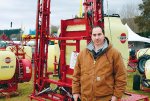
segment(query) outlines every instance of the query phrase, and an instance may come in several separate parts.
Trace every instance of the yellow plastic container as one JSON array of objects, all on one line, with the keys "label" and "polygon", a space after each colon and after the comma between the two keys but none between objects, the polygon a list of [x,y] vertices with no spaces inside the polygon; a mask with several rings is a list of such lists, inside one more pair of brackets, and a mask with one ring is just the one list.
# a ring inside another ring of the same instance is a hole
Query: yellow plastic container
[{"label": "yellow plastic container", "polygon": [[150,60],[147,60],[145,64],[145,71],[146,79],[150,79]]},{"label": "yellow plastic container", "polygon": [[48,48],[48,58],[47,62],[48,68],[49,68],[53,69],[54,67],[54,58],[56,53],[55,52],[55,46],[53,45],[49,45]]},{"label": "yellow plastic container", "polygon": [[122,57],[126,66],[127,67],[129,55],[128,44],[128,39],[127,41],[128,37],[128,32],[126,28],[122,23],[120,18],[118,17],[106,17],[104,18],[105,24],[104,23],[105,27],[104,25],[105,29],[105,34],[109,39],[111,43],[112,43],[114,47],[120,51],[122,55]]},{"label": "yellow plastic container", "polygon": [[145,49],[141,49],[137,52],[136,56],[137,54],[137,58],[141,57],[143,55],[150,55],[150,49],[148,48],[143,48]]},{"label": "yellow plastic container", "polygon": [[[18,46],[22,49],[18,51],[20,52],[18,53],[23,53],[24,50],[25,53],[25,59],[27,59],[31,61],[32,57],[32,48],[29,46]],[[14,53],[16,53],[16,47],[14,46],[8,46],[6,49],[6,50],[11,51]],[[11,50],[12,48],[13,50],[14,51]],[[22,52],[22,50],[23,50],[23,51]]]},{"label": "yellow plastic container", "polygon": [[32,47],[28,46],[24,46],[24,51],[26,52],[25,57],[27,59],[31,61],[32,57]]},{"label": "yellow plastic container", "polygon": [[16,57],[14,53],[9,51],[0,51],[0,80],[7,80],[11,79],[14,75],[16,67]]}]

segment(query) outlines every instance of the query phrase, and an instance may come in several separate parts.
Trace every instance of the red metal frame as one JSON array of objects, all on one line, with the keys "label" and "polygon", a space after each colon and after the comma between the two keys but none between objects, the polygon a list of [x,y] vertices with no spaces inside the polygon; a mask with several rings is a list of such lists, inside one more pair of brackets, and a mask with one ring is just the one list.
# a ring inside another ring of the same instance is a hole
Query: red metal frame
[{"label": "red metal frame", "polygon": [[140,100],[145,101],[149,101],[149,97],[144,95],[138,94],[129,93],[125,93],[125,95],[128,95],[126,97],[119,100],[120,101],[140,101],[138,100],[142,101]]},{"label": "red metal frame", "polygon": [[91,27],[94,26],[101,26],[104,30],[104,17],[103,13],[104,15],[103,8],[103,0],[84,0],[83,6],[84,4],[85,17],[89,22],[89,23]]},{"label": "red metal frame", "polygon": [[47,68],[47,64],[46,60],[47,61],[48,45],[49,28],[50,6],[50,0],[38,0],[37,11],[36,32],[36,39],[35,56],[34,61],[35,65],[34,76],[34,88],[33,95],[35,95],[37,91],[38,92],[42,91],[47,83],[46,81],[45,83],[45,79],[49,78],[48,77]]},{"label": "red metal frame", "polygon": [[136,56],[129,56],[128,66],[132,67],[128,70],[126,71],[129,72],[135,72],[137,68],[137,65],[138,61]]},{"label": "red metal frame", "polygon": [[150,88],[144,87],[142,84],[141,86],[141,90],[145,92],[150,92]]},{"label": "red metal frame", "polygon": [[128,66],[131,68],[126,71],[128,72],[135,72],[137,68],[137,60],[133,60],[133,61],[129,59]]},{"label": "red metal frame", "polygon": [[[50,0],[44,0],[42,1],[38,0],[38,10],[37,15],[36,34],[36,39],[35,58],[35,62],[34,83],[34,89],[33,93],[30,97],[32,98],[30,99],[36,99],[36,95],[37,95],[45,89],[47,88],[45,86],[50,84],[51,83],[58,85],[58,87],[66,87],[69,89],[71,89],[71,78],[67,78],[66,75],[67,74],[72,74],[73,72],[74,71],[70,69],[68,65],[66,65],[66,61],[65,57],[66,55],[65,51],[66,49],[66,45],[72,45],[76,46],[76,50],[74,50],[79,52],[80,48],[79,47],[80,43],[79,43],[81,39],[85,39],[89,39],[89,31],[91,30],[87,30],[75,32],[67,32],[63,29],[66,29],[68,25],[74,25],[81,24],[85,24],[86,27],[88,27],[87,24],[88,24],[86,19],[78,19],[62,20],[61,23],[61,30],[62,30],[59,38],[51,38],[49,35],[49,23],[50,5]],[[47,62],[44,61],[47,61],[48,45],[48,41],[53,39],[57,40],[61,40],[60,47],[60,60],[61,60],[59,64],[60,64],[60,76],[61,74],[60,80],[56,81],[57,80],[50,80],[48,76],[52,73],[47,72]],[[67,96],[55,93],[50,92],[51,98],[48,93],[41,96],[41,97],[49,99],[54,100],[54,101],[59,98],[61,100],[59,101],[63,101],[67,98],[68,101],[71,101],[72,98],[67,97]],[[76,42],[75,44],[71,43],[66,43],[66,40],[74,40],[72,39],[76,40]],[[87,37],[88,35],[88,38]]]}]

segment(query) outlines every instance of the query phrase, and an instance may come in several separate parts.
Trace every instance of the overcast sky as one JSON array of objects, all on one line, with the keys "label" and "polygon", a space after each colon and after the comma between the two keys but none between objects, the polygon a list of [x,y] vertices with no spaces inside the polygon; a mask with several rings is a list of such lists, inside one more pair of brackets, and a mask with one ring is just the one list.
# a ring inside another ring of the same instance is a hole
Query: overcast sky
[{"label": "overcast sky", "polygon": [[[0,29],[10,29],[10,22],[12,22],[13,23],[12,28],[21,28],[21,25],[24,31],[25,29],[25,32],[28,32],[29,29],[35,29],[36,14],[37,4],[37,0],[0,0]],[[78,13],[79,13],[80,0],[51,0],[51,20],[51,24],[55,25],[59,25],[61,19],[69,19],[73,17]],[[120,9],[122,9],[123,5],[132,4],[136,5],[138,9],[138,4],[143,2],[141,1],[143,0],[104,0],[105,13],[108,13],[105,11],[109,11],[107,9],[115,11],[115,13],[119,13]],[[108,7],[107,5],[108,3]]]}]

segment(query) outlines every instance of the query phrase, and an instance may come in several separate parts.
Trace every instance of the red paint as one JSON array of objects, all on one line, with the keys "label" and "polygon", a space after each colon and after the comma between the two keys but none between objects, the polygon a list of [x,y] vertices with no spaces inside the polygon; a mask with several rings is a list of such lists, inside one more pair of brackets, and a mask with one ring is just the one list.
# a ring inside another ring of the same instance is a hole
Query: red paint
[{"label": "red paint", "polygon": [[11,62],[11,58],[10,57],[6,57],[5,59],[5,63],[9,64]]},{"label": "red paint", "polygon": [[120,36],[120,41],[121,43],[125,43],[127,39],[127,37],[125,33],[122,33]]}]

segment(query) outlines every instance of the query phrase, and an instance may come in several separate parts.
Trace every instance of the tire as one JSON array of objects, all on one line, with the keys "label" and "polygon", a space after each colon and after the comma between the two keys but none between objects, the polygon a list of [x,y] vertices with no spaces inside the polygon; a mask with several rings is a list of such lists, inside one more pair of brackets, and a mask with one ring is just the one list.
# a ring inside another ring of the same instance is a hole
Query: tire
[{"label": "tire", "polygon": [[145,88],[150,88],[150,81],[148,80],[144,77],[143,78],[142,76],[141,81],[142,86],[147,87]]},{"label": "tire", "polygon": [[140,90],[140,83],[141,79],[140,75],[134,75],[133,80],[133,90]]},{"label": "tire", "polygon": [[144,74],[145,72],[145,65],[146,61],[150,59],[150,55],[145,55],[141,56],[138,60],[138,64],[137,68],[140,74]]}]

